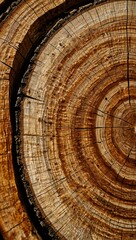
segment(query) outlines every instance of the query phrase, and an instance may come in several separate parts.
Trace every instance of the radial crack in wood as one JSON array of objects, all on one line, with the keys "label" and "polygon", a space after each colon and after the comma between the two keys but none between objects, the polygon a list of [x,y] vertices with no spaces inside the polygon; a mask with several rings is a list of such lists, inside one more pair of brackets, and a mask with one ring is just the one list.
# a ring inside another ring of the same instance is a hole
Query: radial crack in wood
[{"label": "radial crack in wood", "polygon": [[99,240],[122,240],[136,239],[136,127],[136,70],[135,66],[136,50],[135,46],[136,30],[136,2],[131,0],[93,1],[86,1],[82,4],[77,1],[57,1],[28,0],[26,1],[15,1],[14,6],[9,12],[7,3],[6,15],[2,16],[0,39],[1,44],[0,63],[0,107],[1,111],[0,140],[0,149],[1,163],[0,167],[1,183],[1,197],[0,230],[5,239],[34,239]]}]

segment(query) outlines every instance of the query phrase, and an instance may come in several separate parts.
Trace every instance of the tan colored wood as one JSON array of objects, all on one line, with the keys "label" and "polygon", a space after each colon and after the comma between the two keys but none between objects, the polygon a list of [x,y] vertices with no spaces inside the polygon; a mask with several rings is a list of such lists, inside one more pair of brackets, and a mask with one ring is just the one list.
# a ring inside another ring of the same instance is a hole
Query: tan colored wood
[{"label": "tan colored wood", "polygon": [[[12,133],[10,119],[9,105],[10,101],[9,96],[9,90],[11,82],[13,81],[14,71],[12,73],[13,75],[11,75],[11,69],[13,66],[14,58],[16,54],[18,46],[22,41],[28,30],[33,23],[39,17],[43,14],[50,9],[56,6],[48,1],[26,1],[19,5],[8,17],[5,21],[1,23],[0,32],[0,231],[5,239],[15,240],[30,239],[39,239],[38,234],[37,236],[36,231],[31,223],[21,202],[19,198],[14,176],[12,158]],[[15,71],[22,59],[18,58],[15,67],[14,65]],[[31,47],[30,46],[29,41],[25,49],[24,56],[27,52],[27,48]],[[56,1],[56,5],[58,5],[64,1]],[[35,9],[37,14],[35,14],[33,8]]]},{"label": "tan colored wood", "polygon": [[[24,99],[20,102],[18,97],[16,104],[20,104],[21,110],[19,120],[20,135],[17,136],[21,141],[20,149],[21,157],[19,163],[23,164],[23,182],[26,189],[29,202],[35,204],[35,212],[41,212],[43,219],[38,221],[43,225],[47,223],[51,228],[50,235],[69,240],[122,240],[136,239],[136,179],[135,175],[136,169],[136,72],[135,68],[136,54],[135,42],[136,18],[136,1],[117,0],[105,2],[86,9],[66,20],[64,25],[58,30],[40,47],[32,68],[27,75],[27,83],[25,88],[19,90],[24,92]],[[38,0],[30,0],[21,2],[10,15],[1,25],[0,40],[1,47],[0,58],[0,123],[0,177],[1,181],[0,186],[1,193],[0,198],[1,205],[0,218],[0,229],[5,239],[35,239],[39,238],[19,198],[13,170],[12,145],[12,134],[9,108],[10,99],[9,90],[13,91],[15,85],[12,84],[20,67],[28,53],[32,43],[28,37],[28,33],[36,39],[34,30],[39,23],[35,24],[36,20],[49,10],[64,2],[56,0],[55,2]],[[24,58],[17,54],[17,50],[20,45]],[[29,181],[30,189],[24,184]]]}]

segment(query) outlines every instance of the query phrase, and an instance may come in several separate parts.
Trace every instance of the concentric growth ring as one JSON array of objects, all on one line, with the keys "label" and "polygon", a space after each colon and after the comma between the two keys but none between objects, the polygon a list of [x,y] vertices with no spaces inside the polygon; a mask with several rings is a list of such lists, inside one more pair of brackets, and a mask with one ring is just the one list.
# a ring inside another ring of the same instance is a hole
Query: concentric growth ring
[{"label": "concentric growth ring", "polygon": [[124,239],[136,239],[136,118],[136,70],[135,66],[136,56],[135,44],[136,40],[136,1],[110,1],[93,7],[89,7],[68,19],[47,41],[43,42],[31,68],[24,77],[27,84],[24,88],[20,88],[24,97],[21,103],[21,111],[19,119],[21,145],[21,160],[24,170],[23,182],[29,181],[29,190],[28,195],[29,201],[35,204],[36,214],[40,213],[43,219],[41,224],[49,223],[57,236],[63,239],[84,240],[95,239]]}]

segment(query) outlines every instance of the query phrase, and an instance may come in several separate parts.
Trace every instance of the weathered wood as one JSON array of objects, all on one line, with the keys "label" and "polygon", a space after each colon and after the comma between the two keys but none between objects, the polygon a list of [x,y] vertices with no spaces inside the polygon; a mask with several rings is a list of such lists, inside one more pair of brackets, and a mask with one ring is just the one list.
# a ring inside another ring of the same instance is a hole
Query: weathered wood
[{"label": "weathered wood", "polygon": [[[12,13],[10,10],[10,15],[1,23],[0,36],[0,231],[4,238],[5,239],[15,239],[19,240],[24,239],[37,239],[39,238],[25,211],[24,207],[20,201],[16,185],[15,180],[13,169],[13,165],[12,161],[16,161],[12,157],[12,133],[10,119],[10,108],[9,89],[11,86],[15,76],[16,72],[19,65],[22,60],[19,54],[15,66],[13,63],[19,46],[23,40],[33,22],[44,13],[50,9],[54,8],[54,3],[50,3],[50,1],[38,1],[38,6],[36,1],[23,1]],[[27,51],[27,46],[29,49],[29,39],[26,44],[22,54],[26,55],[25,54]],[[57,1],[55,5],[58,5],[64,1]],[[1,1],[2,4],[5,1]],[[35,9],[36,15],[33,9]]]},{"label": "weathered wood", "polygon": [[[48,237],[55,239],[87,240],[96,239],[102,240],[109,239],[121,240],[136,239],[136,179],[135,175],[136,165],[136,70],[135,66],[136,56],[135,40],[136,24],[136,2],[123,0],[110,1],[92,6],[85,9],[71,12],[65,19],[65,24],[62,24],[63,18],[50,30],[49,38],[44,41],[34,52],[33,58],[26,63],[31,63],[22,79],[22,83],[18,84],[17,79],[24,62],[30,50],[39,37],[38,33],[39,23],[38,19],[47,11],[59,5],[64,1],[56,1],[28,0],[19,4],[1,26],[0,39],[1,44],[0,63],[0,107],[1,111],[0,140],[0,155],[1,163],[0,167],[1,189],[0,200],[1,204],[0,221],[0,229],[5,239],[38,239],[36,232],[19,198],[14,175],[12,162],[17,160],[18,167],[30,206],[34,206],[35,217],[43,227],[48,226]],[[16,145],[16,154],[12,154],[12,135],[9,109],[10,105],[9,89],[13,92],[16,85],[19,90],[15,106],[17,132],[13,131]]]}]

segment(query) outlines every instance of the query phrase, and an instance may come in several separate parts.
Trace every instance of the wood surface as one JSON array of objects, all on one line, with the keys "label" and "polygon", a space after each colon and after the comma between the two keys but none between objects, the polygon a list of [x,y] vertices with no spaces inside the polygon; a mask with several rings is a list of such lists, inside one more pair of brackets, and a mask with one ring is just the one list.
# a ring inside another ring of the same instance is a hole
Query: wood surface
[{"label": "wood surface", "polygon": [[103,1],[97,1],[93,4],[89,4],[85,7],[72,6],[72,2],[64,4],[63,0],[57,1],[27,0],[19,3],[10,11],[1,22],[0,40],[0,123],[0,202],[0,231],[5,239],[39,239],[92,240],[136,240],[136,69],[135,65],[136,53],[135,41],[136,35],[136,2],[131,0]]}]

